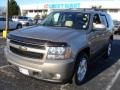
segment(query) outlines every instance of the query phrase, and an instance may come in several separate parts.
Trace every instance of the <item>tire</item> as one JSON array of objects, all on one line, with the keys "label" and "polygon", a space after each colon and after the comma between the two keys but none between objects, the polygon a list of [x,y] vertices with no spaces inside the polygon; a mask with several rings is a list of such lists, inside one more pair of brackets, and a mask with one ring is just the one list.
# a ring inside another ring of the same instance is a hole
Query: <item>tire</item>
[{"label": "tire", "polygon": [[29,23],[27,23],[26,26],[29,26]]},{"label": "tire", "polygon": [[112,41],[110,40],[108,45],[107,46],[106,50],[105,51],[105,56],[104,54],[105,58],[107,58],[111,55],[112,47]]},{"label": "tire", "polygon": [[[87,54],[83,53],[81,53],[78,58],[76,62],[76,65],[73,79],[73,85],[77,86],[82,84],[85,83],[86,79],[87,80],[88,66],[88,58]],[[81,68],[82,68],[82,69],[81,70]]]},{"label": "tire", "polygon": [[16,28],[17,29],[23,28],[22,27],[22,25],[20,24],[18,24]]}]

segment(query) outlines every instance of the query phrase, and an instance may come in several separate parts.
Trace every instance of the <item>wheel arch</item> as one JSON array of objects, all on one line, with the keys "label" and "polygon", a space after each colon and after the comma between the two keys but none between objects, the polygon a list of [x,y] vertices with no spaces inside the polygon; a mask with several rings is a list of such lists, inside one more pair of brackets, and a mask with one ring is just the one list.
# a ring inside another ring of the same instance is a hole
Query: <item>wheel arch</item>
[{"label": "wheel arch", "polygon": [[20,23],[19,22],[16,26],[16,30],[18,26],[21,26],[22,28],[22,24]]},{"label": "wheel arch", "polygon": [[87,54],[88,57],[90,57],[90,47],[85,47],[84,49],[80,50],[79,51],[75,57],[75,60],[77,60],[77,59],[81,53],[83,53]]},{"label": "wheel arch", "polygon": [[[82,54],[80,53],[85,53],[88,57],[89,59],[90,55],[90,47],[87,47],[83,48],[81,51],[80,49],[75,58],[74,69],[74,70],[72,74],[72,78],[71,79],[73,80],[73,78],[75,74],[76,69],[77,67],[76,68],[77,62],[78,57]],[[72,82],[73,82],[73,81],[72,81]]]}]

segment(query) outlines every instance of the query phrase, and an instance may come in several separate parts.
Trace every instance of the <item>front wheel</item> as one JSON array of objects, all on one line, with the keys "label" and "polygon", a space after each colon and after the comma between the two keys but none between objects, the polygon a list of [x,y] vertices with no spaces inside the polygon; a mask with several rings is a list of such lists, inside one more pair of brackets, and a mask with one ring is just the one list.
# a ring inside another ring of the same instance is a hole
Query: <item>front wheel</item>
[{"label": "front wheel", "polygon": [[85,53],[81,53],[77,60],[76,64],[75,71],[73,79],[73,84],[78,85],[79,85],[83,84],[86,80],[88,69],[88,57]]},{"label": "front wheel", "polygon": [[17,29],[23,28],[22,27],[22,25],[18,24],[16,28]]},{"label": "front wheel", "polygon": [[30,26],[29,22],[28,24],[27,22],[26,26]]}]

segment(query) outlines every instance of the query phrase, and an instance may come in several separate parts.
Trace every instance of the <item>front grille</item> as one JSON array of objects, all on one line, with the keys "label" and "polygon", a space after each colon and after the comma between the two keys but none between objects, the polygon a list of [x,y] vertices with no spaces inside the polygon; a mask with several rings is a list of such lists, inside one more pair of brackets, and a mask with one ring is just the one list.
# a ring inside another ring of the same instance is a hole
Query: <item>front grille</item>
[{"label": "front grille", "polygon": [[40,45],[31,43],[24,42],[15,40],[10,40],[10,43],[17,45],[19,45],[29,47],[37,49],[45,50],[45,46],[44,45]]},{"label": "front grille", "polygon": [[[40,59],[42,60],[46,58],[43,58],[47,56],[47,48],[45,47],[62,47],[60,46],[64,47],[68,46],[67,43],[61,42],[55,42],[46,40],[32,39],[34,38],[21,37],[9,34],[8,37],[9,41],[8,45],[10,49],[10,51],[18,55],[30,58],[36,59]],[[26,48],[28,50],[23,50]]]},{"label": "front grille", "polygon": [[8,34],[8,39],[15,41],[19,42],[17,41],[19,41],[24,43],[24,41],[26,45],[26,43],[29,44],[35,45],[35,47],[38,46],[39,47],[40,46],[44,46],[46,44],[48,46],[54,46],[55,47],[60,46],[58,47],[63,46],[65,47],[68,46],[67,43],[63,42],[56,42],[49,40],[43,40],[31,38],[23,37],[17,36],[10,34]]},{"label": "front grille", "polygon": [[11,46],[10,47],[10,51],[12,51],[12,52],[21,56],[22,56],[35,59],[43,59],[43,55],[44,56],[42,53],[38,53],[26,51],[23,51],[19,49],[15,48]]}]

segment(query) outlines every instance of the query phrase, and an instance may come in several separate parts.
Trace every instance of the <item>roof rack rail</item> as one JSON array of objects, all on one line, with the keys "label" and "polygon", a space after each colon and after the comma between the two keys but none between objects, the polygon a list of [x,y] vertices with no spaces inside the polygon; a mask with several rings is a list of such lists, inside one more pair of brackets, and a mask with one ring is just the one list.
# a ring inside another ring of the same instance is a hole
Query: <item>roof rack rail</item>
[{"label": "roof rack rail", "polygon": [[94,7],[90,8],[73,8],[63,9],[66,10],[75,10],[88,11],[100,11],[105,12],[105,10],[100,8]]},{"label": "roof rack rail", "polygon": [[[65,10],[76,10],[84,12],[87,11],[96,11],[100,12],[98,11],[102,12],[106,12],[106,10],[104,9],[94,7],[90,8],[72,8],[64,9],[60,9],[64,11]],[[58,9],[56,10],[55,8],[53,11],[61,11]]]},{"label": "roof rack rail", "polygon": [[106,12],[102,9],[98,8],[83,8],[84,11],[99,11]]},{"label": "roof rack rail", "polygon": [[101,7],[97,8],[98,7],[92,7],[91,9],[95,10],[96,11],[103,11],[105,10],[101,9]]}]

